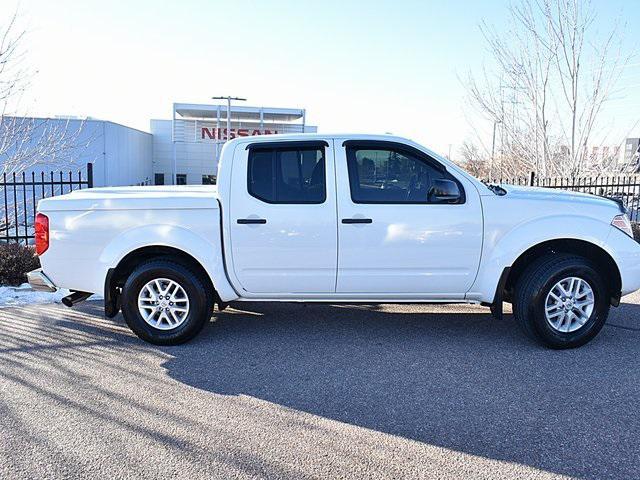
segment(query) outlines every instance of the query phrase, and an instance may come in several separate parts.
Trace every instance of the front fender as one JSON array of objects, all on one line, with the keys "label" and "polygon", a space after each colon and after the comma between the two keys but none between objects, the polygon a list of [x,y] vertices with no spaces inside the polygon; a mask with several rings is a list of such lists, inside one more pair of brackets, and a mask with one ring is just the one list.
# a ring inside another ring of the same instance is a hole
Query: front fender
[{"label": "front fender", "polygon": [[485,229],[485,235],[479,271],[476,280],[467,294],[467,299],[492,303],[500,277],[504,269],[511,266],[524,252],[538,244],[551,240],[570,239],[580,240],[594,244],[600,247],[616,259],[616,255],[611,250],[606,241],[610,232],[610,224],[590,217],[571,215],[557,215],[537,218],[518,224],[511,228],[507,228],[501,224],[497,224]]},{"label": "front fender", "polygon": [[115,268],[124,257],[131,252],[140,248],[155,246],[171,247],[180,250],[193,257],[205,269],[221,299],[226,302],[238,297],[226,278],[224,267],[224,261],[219,231],[210,240],[182,226],[161,224],[152,224],[136,227],[125,231],[114,238],[105,247],[100,254],[99,263],[105,267],[104,275],[111,268]]}]

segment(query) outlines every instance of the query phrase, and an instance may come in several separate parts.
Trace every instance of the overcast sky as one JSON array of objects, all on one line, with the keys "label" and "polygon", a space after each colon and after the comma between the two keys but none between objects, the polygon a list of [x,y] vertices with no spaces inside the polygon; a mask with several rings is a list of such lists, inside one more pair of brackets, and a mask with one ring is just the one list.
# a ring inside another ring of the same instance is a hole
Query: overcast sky
[{"label": "overcast sky", "polygon": [[[64,114],[99,117],[148,131],[150,118],[170,118],[172,102],[207,103],[212,95],[233,95],[247,97],[247,105],[307,108],[309,122],[325,132],[388,132],[408,136],[445,154],[451,144],[454,156],[462,141],[472,133],[465,115],[465,92],[458,78],[480,68],[487,57],[478,25],[483,19],[500,29],[507,16],[507,0],[461,1],[261,1],[257,2],[198,0],[167,1],[21,0],[19,26],[29,31],[25,41],[27,63],[38,71],[21,106],[31,114],[48,116]],[[640,57],[625,70],[621,91],[611,103],[607,114],[617,135],[625,133],[640,117]],[[634,49],[638,46],[633,22],[640,18],[640,0],[595,0],[599,20],[595,28],[605,28],[615,16],[628,21],[625,48]],[[2,0],[0,23],[15,9],[16,0]],[[640,125],[631,133],[640,134]]]}]

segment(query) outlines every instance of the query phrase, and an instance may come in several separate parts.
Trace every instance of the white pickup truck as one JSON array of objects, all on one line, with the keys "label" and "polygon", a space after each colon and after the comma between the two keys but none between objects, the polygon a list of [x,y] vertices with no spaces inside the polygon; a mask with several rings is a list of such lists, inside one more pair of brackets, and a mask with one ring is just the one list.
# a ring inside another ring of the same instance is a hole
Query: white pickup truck
[{"label": "white pickup truck", "polygon": [[240,138],[228,142],[222,150],[217,186],[93,188],[39,201],[36,223],[36,247],[43,268],[28,274],[33,288],[73,290],[64,303],[70,306],[96,292],[104,295],[106,316],[113,317],[121,310],[130,328],[144,340],[157,344],[177,344],[189,340],[209,321],[215,304],[222,309],[231,301],[275,301],[396,303],[401,302],[479,303],[490,307],[494,315],[501,318],[503,301],[512,303],[515,316],[525,332],[551,348],[571,348],[589,342],[605,324],[610,305],[618,306],[621,296],[640,288],[640,244],[634,241],[628,217],[617,202],[596,196],[536,188],[485,185],[448,160],[411,141],[391,136],[306,134]]}]

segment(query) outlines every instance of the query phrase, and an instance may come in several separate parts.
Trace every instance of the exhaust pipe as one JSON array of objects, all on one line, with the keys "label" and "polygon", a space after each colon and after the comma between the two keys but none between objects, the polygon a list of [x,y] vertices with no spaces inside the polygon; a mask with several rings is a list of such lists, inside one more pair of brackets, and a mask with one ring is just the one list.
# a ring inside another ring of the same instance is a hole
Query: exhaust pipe
[{"label": "exhaust pipe", "polygon": [[70,307],[85,300],[92,295],[92,293],[86,292],[77,291],[73,291],[70,295],[63,297],[61,301],[65,306]]}]

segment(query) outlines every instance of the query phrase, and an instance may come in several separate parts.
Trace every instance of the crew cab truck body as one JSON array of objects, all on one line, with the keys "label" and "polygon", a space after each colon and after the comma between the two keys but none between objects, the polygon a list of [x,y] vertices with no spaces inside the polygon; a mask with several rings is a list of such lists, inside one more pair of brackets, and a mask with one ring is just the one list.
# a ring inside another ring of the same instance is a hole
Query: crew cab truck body
[{"label": "crew cab truck body", "polygon": [[602,328],[611,305],[617,305],[622,295],[640,288],[640,245],[634,241],[627,215],[617,202],[595,196],[543,189],[485,185],[448,160],[411,141],[389,136],[312,134],[241,138],[228,142],[222,150],[217,186],[94,188],[42,200],[38,206],[36,244],[43,268],[28,275],[33,287],[44,289],[68,288],[76,293],[66,299],[68,305],[95,293],[104,293],[106,316],[114,316],[121,310],[129,326],[143,339],[157,344],[177,344],[192,338],[209,319],[215,303],[222,309],[230,301],[412,302],[482,303],[501,316],[503,301],[513,302],[515,317],[528,334],[554,349],[586,344]]}]

